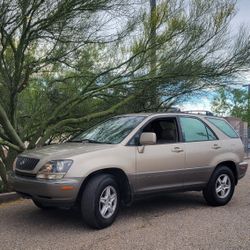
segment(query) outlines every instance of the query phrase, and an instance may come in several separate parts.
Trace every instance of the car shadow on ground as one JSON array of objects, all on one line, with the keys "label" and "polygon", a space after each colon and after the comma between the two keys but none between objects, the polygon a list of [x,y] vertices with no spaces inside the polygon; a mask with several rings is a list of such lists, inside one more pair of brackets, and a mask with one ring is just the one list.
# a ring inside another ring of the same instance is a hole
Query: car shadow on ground
[{"label": "car shadow on ground", "polygon": [[144,198],[140,200],[135,201],[132,205],[131,207],[127,207],[123,208],[121,214],[125,213],[130,215],[133,216],[133,214],[138,212],[142,214],[146,214],[150,213],[152,214],[156,213],[160,211],[172,212],[176,212],[184,209],[191,208],[200,208],[207,205],[206,204],[206,203],[201,193],[202,192],[185,192],[181,193],[172,193],[164,195],[159,195],[157,196]]},{"label": "car shadow on ground", "polygon": [[[206,204],[200,192],[188,192],[184,193],[175,193],[153,197],[149,197],[136,201],[129,207],[123,207],[121,208],[117,219],[117,223],[121,222],[125,220],[134,220],[139,217],[157,217],[163,214],[168,213],[177,213],[180,211],[187,209],[200,209],[205,208]],[[14,216],[18,216],[18,221],[31,227],[32,227],[34,231],[37,226],[40,229],[47,229],[52,226],[59,229],[63,228],[66,230],[81,228],[82,229],[91,230],[87,226],[83,224],[81,217],[80,211],[76,209],[56,209],[42,210],[34,206],[30,200],[25,209],[23,209],[21,213],[19,211],[18,215],[14,214],[12,218],[15,219]]]}]

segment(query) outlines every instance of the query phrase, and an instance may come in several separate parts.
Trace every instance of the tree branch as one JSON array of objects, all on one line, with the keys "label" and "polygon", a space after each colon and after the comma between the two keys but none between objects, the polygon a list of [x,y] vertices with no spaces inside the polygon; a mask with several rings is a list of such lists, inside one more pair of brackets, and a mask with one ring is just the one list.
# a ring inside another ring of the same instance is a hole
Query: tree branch
[{"label": "tree branch", "polygon": [[[7,134],[13,142],[17,144],[17,146],[13,145],[15,144],[9,143],[16,147],[20,149],[25,149],[25,145],[24,144],[18,135],[16,131],[13,127],[9,120],[7,115],[1,104],[0,105],[0,120],[3,127]],[[7,141],[6,143],[8,143]]]}]

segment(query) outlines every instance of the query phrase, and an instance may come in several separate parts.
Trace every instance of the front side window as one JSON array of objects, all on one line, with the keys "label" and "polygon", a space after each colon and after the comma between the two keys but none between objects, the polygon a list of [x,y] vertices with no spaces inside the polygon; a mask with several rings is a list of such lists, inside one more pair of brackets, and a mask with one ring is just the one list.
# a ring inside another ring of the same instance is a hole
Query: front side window
[{"label": "front side window", "polygon": [[237,138],[239,137],[237,133],[234,130],[225,120],[216,118],[209,118],[211,117],[207,118],[207,120],[213,124],[215,126],[221,131],[225,134],[231,138]]},{"label": "front side window", "polygon": [[157,141],[157,145],[158,144],[175,143],[179,141],[178,133],[177,124],[176,118],[172,118],[170,117],[168,118],[159,118],[151,122],[145,126],[142,132],[152,132],[156,134]]},{"label": "front side window", "polygon": [[121,116],[119,117],[114,117],[102,123],[95,126],[71,139],[69,142],[83,142],[96,143],[115,144],[119,143],[128,136],[128,134],[142,122],[145,118],[145,116]]},{"label": "front side window", "polygon": [[217,139],[213,132],[201,121],[198,119],[190,117],[180,117],[180,122],[182,130],[182,135],[185,142],[205,141],[211,140],[215,140]]}]

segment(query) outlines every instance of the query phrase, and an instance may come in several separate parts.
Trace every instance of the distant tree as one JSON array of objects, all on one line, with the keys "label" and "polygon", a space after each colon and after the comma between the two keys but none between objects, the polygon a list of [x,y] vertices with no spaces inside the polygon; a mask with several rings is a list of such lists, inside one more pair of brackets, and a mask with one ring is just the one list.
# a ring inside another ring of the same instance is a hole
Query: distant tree
[{"label": "distant tree", "polygon": [[227,88],[220,88],[213,99],[212,104],[212,111],[216,114],[223,116],[233,116],[241,119],[244,121],[249,122],[248,101],[248,95],[247,91],[243,89]]}]

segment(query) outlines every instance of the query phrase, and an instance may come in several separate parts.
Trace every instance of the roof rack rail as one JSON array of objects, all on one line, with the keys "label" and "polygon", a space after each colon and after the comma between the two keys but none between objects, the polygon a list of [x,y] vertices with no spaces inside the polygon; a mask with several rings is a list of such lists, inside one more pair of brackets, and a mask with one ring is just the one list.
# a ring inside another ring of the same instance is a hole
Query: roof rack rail
[{"label": "roof rack rail", "polygon": [[180,108],[176,107],[172,107],[168,109],[167,112],[170,113],[177,113],[181,112]]},{"label": "roof rack rail", "polygon": [[214,116],[214,115],[211,111],[203,110],[189,110],[185,111],[181,111],[184,113],[193,114],[203,115],[210,116]]}]

